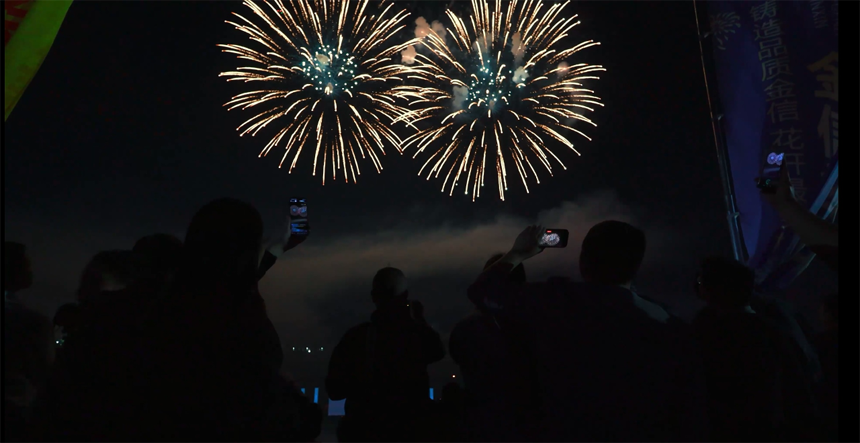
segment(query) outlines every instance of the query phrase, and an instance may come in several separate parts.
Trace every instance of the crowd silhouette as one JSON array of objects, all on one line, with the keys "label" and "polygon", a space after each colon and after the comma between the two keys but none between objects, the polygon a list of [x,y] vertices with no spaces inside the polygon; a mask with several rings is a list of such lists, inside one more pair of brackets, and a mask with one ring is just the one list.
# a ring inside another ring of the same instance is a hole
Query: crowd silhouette
[{"label": "crowd silhouette", "polygon": [[[390,266],[379,270],[372,280],[371,299],[376,307],[368,321],[348,329],[332,353],[325,382],[330,399],[347,401],[337,431],[338,441],[838,441],[838,295],[823,296],[820,313],[824,329],[817,333],[777,304],[756,298],[754,272],[732,258],[703,258],[693,294],[708,304],[689,325],[632,287],[648,245],[643,231],[624,222],[607,220],[593,226],[582,241],[579,263],[581,282],[561,277],[538,283],[527,280],[524,263],[541,252],[541,226],[530,226],[516,236],[509,251],[492,256],[466,292],[476,311],[453,327],[447,349],[463,375],[463,386],[453,381],[443,388],[441,401],[430,400],[428,366],[443,359],[447,347],[425,318],[422,302],[410,299],[405,272]],[[320,435],[324,412],[281,373],[284,352],[256,283],[281,256],[305,240],[288,234],[264,244],[262,217],[252,205],[234,199],[219,199],[203,206],[192,218],[183,241],[165,233],[143,237],[129,250],[99,252],[83,270],[76,302],[60,307],[52,321],[18,299],[34,277],[24,244],[4,242],[4,441],[313,441]],[[836,228],[799,210],[788,185],[766,196],[787,222],[835,268],[838,240]]]}]

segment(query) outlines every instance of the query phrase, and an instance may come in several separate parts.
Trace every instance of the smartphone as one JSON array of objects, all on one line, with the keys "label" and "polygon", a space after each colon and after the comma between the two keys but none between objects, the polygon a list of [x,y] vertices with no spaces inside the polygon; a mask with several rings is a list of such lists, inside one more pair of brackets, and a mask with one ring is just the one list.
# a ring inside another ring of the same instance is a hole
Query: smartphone
[{"label": "smartphone", "polygon": [[568,241],[569,231],[565,229],[546,229],[539,242],[539,246],[546,248],[563,248],[567,246]]},{"label": "smartphone", "polygon": [[309,234],[309,228],[307,208],[306,200],[303,198],[290,198],[291,235],[297,235],[301,236]]},{"label": "smartphone", "polygon": [[779,181],[780,173],[784,158],[784,153],[778,153],[772,152],[767,156],[762,168],[761,174],[757,180],[757,187],[764,192],[775,192],[775,188]]}]

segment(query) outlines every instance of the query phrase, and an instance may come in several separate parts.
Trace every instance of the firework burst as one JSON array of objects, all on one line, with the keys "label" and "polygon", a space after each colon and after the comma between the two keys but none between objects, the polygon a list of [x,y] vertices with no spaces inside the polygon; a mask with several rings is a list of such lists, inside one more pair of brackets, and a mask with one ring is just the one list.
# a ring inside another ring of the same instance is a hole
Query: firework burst
[{"label": "firework burst", "polygon": [[582,113],[603,105],[592,90],[584,88],[583,82],[599,79],[593,73],[606,70],[601,66],[573,62],[572,58],[580,51],[600,44],[589,40],[570,47],[563,44],[570,30],[579,24],[576,16],[566,18],[561,14],[567,3],[548,6],[536,0],[509,0],[504,8],[500,0],[496,0],[494,9],[486,0],[472,0],[472,16],[464,20],[449,9],[446,14],[452,26],[446,31],[452,44],[431,29],[426,36],[413,41],[427,50],[414,56],[409,77],[423,83],[421,98],[412,102],[411,110],[401,118],[410,122],[434,122],[405,140],[403,149],[416,148],[415,157],[429,149],[431,153],[418,173],[427,173],[427,179],[446,176],[441,189],[451,195],[461,181],[465,180],[465,193],[477,198],[484,183],[486,170],[495,169],[500,197],[503,201],[508,185],[507,170],[515,167],[527,193],[529,177],[540,183],[536,169],[545,168],[552,176],[554,163],[568,169],[551,148],[563,146],[580,155],[566,135],[575,133],[590,140],[584,133],[573,127],[576,121],[597,125]]},{"label": "firework burst", "polygon": [[402,22],[409,14],[404,11],[391,13],[392,3],[376,15],[367,13],[369,0],[247,0],[243,3],[253,12],[252,20],[234,12],[239,22],[226,21],[249,36],[258,49],[232,44],[218,45],[251,65],[220,73],[230,81],[260,82],[262,88],[238,94],[226,104],[231,109],[265,108],[241,125],[237,130],[253,136],[268,125],[278,125],[278,129],[260,153],[261,158],[283,142],[285,151],[279,167],[291,156],[289,171],[293,170],[303,150],[313,149],[313,175],[321,172],[323,185],[329,164],[333,179],[341,169],[345,181],[355,181],[360,172],[358,158],[370,158],[378,173],[382,170],[379,154],[385,154],[385,147],[400,149],[401,141],[393,129],[394,121],[409,110],[403,106],[416,95],[416,88],[402,84],[403,76],[409,69],[392,61],[391,57],[404,49],[405,45],[388,45],[390,38],[405,26]]}]

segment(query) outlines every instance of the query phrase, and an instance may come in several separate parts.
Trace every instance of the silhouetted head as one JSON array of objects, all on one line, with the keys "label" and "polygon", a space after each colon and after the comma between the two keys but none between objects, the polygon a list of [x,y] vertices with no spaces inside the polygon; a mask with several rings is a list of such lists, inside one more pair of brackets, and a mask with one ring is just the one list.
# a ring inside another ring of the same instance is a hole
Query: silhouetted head
[{"label": "silhouetted head", "polygon": [[143,275],[142,264],[137,256],[132,251],[122,250],[101,251],[94,256],[83,272],[77,294],[77,300],[82,301],[89,301],[103,292],[122,290],[138,282]]},{"label": "silhouetted head", "polygon": [[188,228],[184,243],[183,266],[185,277],[194,280],[196,284],[216,284],[226,282],[243,285],[251,284],[256,281],[258,265],[258,255],[261,248],[263,228],[262,218],[259,213],[252,205],[235,199],[223,198],[211,202],[202,207],[194,216]]},{"label": "silhouetted head", "polygon": [[4,273],[3,284],[4,290],[12,293],[29,288],[32,284],[33,277],[30,260],[26,253],[26,247],[22,244],[14,242],[4,242],[3,246],[4,264],[3,262]]},{"label": "silhouetted head", "polygon": [[838,292],[825,297],[821,304],[819,311],[819,316],[825,330],[834,330],[838,329]]},{"label": "silhouetted head", "polygon": [[582,277],[587,282],[610,285],[619,285],[628,286],[637,274],[643,260],[646,248],[646,237],[643,231],[627,223],[612,220],[599,223],[592,227],[587,234],[582,243],[579,265]]},{"label": "silhouetted head", "polygon": [[378,308],[390,305],[401,304],[405,305],[408,297],[408,289],[406,276],[401,270],[391,267],[387,267],[379,270],[374,277],[371,291],[372,299]]},{"label": "silhouetted head", "polygon": [[139,256],[144,264],[149,268],[150,272],[153,276],[162,280],[169,280],[176,271],[179,265],[182,252],[183,245],[181,240],[174,236],[169,234],[153,234],[139,239],[134,245],[133,252]]},{"label": "silhouetted head", "polygon": [[749,305],[752,299],[755,285],[755,276],[754,271],[736,260],[723,257],[714,256],[703,259],[697,282],[699,297],[712,306],[724,309],[741,309]]},{"label": "silhouetted head", "polygon": [[[526,282],[526,275],[523,264],[521,263],[512,269],[509,275],[509,278],[512,283],[522,284]],[[484,269],[485,270],[502,258],[504,255],[504,253],[495,253],[486,263]]]}]

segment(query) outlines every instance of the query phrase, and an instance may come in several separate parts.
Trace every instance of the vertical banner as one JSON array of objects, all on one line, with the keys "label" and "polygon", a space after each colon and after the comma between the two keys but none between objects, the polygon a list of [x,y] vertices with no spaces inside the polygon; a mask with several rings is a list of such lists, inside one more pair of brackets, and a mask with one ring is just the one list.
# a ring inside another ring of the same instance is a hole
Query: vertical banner
[{"label": "vertical banner", "polygon": [[814,256],[781,221],[773,209],[763,201],[754,181],[767,163],[769,154],[784,154],[782,161],[789,173],[798,201],[822,218],[835,220],[838,204],[838,2],[818,0],[758,0],[750,2],[708,0],[706,17],[700,13],[699,20],[707,24],[710,53],[704,53],[713,60],[711,76],[715,81],[717,91],[712,98],[718,103],[724,152],[727,156],[739,226],[749,265],[757,270],[758,282],[765,290],[782,289],[807,266]]},{"label": "vertical banner", "polygon": [[49,51],[67,12],[73,0],[7,0],[3,2],[4,12],[4,29],[5,33],[4,58],[5,121],[35,75]]}]

